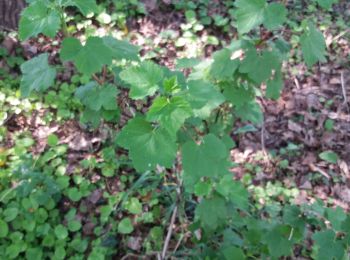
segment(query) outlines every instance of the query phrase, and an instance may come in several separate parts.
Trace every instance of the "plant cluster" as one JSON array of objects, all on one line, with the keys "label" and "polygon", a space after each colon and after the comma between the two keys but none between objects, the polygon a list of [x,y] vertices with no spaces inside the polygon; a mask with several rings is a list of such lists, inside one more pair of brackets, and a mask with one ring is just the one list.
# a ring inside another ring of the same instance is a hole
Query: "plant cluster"
[{"label": "plant cluster", "polygon": [[[108,223],[122,208],[131,215],[141,214],[142,202],[130,195],[146,183],[150,188],[146,193],[159,186],[164,187],[163,179],[169,178],[175,187],[166,189],[169,215],[178,216],[179,223],[185,218],[191,235],[191,248],[182,247],[173,254],[180,257],[207,259],[234,259],[267,258],[276,259],[289,256],[311,256],[317,259],[342,259],[348,254],[350,217],[340,208],[331,209],[318,202],[311,205],[291,205],[267,204],[263,207],[256,207],[250,194],[243,183],[233,179],[230,169],[234,166],[230,159],[230,151],[235,145],[231,137],[233,123],[238,120],[250,122],[258,126],[264,123],[264,115],[256,97],[263,96],[278,100],[283,84],[282,64],[288,57],[291,45],[279,35],[267,38],[259,32],[267,31],[272,35],[280,30],[288,19],[288,11],[282,3],[269,3],[265,0],[237,0],[231,7],[238,38],[206,60],[184,59],[178,61],[178,68],[192,70],[187,77],[179,70],[174,71],[139,57],[139,48],[125,41],[109,36],[88,36],[84,42],[70,34],[66,24],[65,13],[66,8],[76,8],[84,16],[96,12],[98,8],[94,0],[32,0],[22,14],[19,29],[19,38],[25,40],[43,34],[53,39],[61,30],[64,38],[61,44],[59,56],[62,63],[72,62],[84,81],[74,90],[74,79],[71,85],[64,83],[59,91],[64,96],[73,94],[82,106],[81,122],[90,123],[96,129],[103,121],[123,128],[116,133],[112,145],[103,149],[104,164],[90,159],[82,161],[82,166],[87,169],[100,168],[102,176],[111,177],[127,168],[135,171],[141,175],[131,188],[116,196],[105,195],[106,200],[100,208],[100,223],[105,226],[94,231],[95,240],[83,237],[81,232],[82,226],[75,209],[71,208],[61,220],[62,213],[56,208],[65,197],[73,204],[92,193],[94,185],[80,175],[72,176],[76,187],[69,187],[70,180],[61,164],[66,147],[57,144],[57,137],[50,136],[48,151],[36,161],[28,157],[29,167],[25,163],[15,170],[13,176],[18,184],[0,193],[0,203],[6,206],[0,211],[0,257],[14,259],[26,258],[81,259],[86,255],[91,259],[104,259],[117,252],[111,250],[117,243],[113,234],[125,235],[134,232],[133,219],[126,217],[108,227]],[[21,95],[26,98],[34,92],[45,92],[55,84],[59,66],[49,64],[49,53],[43,53],[21,65],[22,79],[20,85]],[[326,58],[326,45],[322,34],[311,21],[302,21],[303,31],[299,33],[301,50],[306,64],[310,67]],[[146,251],[167,249],[167,245],[158,243],[164,235],[162,228],[154,226],[145,245]],[[121,93],[129,94],[124,101],[132,108],[133,114],[124,125],[120,124],[122,110],[117,101]],[[142,215],[137,221],[145,224],[156,215],[159,208],[155,207],[150,213]],[[56,99],[55,93],[51,91],[44,97],[49,100]],[[312,248],[304,246],[304,241],[310,239],[314,242]],[[327,9],[329,1],[316,1]],[[10,187],[5,178],[2,187]],[[149,107],[137,106],[148,101]],[[153,198],[156,206],[161,198]]]}]

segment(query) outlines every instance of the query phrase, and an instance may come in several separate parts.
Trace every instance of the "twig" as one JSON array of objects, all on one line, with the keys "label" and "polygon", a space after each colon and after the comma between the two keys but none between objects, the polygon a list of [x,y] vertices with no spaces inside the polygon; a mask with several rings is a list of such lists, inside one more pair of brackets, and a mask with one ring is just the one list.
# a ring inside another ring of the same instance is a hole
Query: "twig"
[{"label": "twig", "polygon": [[309,166],[312,171],[314,171],[318,172],[328,179],[329,180],[331,178],[328,173],[323,170],[315,165],[311,163],[310,162]]},{"label": "twig", "polygon": [[298,79],[295,77],[294,78],[294,82],[297,88],[297,89],[301,89]]},{"label": "twig", "polygon": [[342,70],[341,72],[341,84],[342,90],[344,101],[343,100],[343,105],[347,105],[346,106],[348,110],[349,113],[349,109],[347,96],[345,83],[344,78],[344,74]]},{"label": "twig", "polygon": [[170,223],[168,229],[167,235],[164,244],[162,252],[161,259],[164,260],[167,252],[171,236],[172,236],[173,228],[176,219],[178,207],[177,204],[174,208]]},{"label": "twig", "polygon": [[103,85],[103,81],[99,79],[96,75],[97,74],[92,74],[93,79],[100,85]]}]

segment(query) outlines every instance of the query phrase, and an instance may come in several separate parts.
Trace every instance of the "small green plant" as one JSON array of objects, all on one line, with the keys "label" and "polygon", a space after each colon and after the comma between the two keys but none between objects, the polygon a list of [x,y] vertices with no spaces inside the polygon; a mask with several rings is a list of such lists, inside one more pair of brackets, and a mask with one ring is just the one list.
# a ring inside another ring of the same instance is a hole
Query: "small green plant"
[{"label": "small green plant", "polygon": [[[20,184],[6,199],[6,209],[1,211],[0,230],[1,253],[4,258],[16,257],[65,259],[69,257],[94,259],[107,258],[116,253],[117,236],[124,237],[134,232],[136,223],[148,223],[159,214],[158,200],[164,200],[169,216],[173,215],[168,233],[170,236],[176,216],[179,222],[186,218],[191,234],[191,249],[183,248],[173,255],[180,257],[188,255],[204,259],[233,259],[297,257],[313,257],[317,259],[341,259],[347,254],[349,218],[342,209],[330,209],[319,203],[300,206],[274,203],[257,206],[253,201],[281,196],[287,199],[296,195],[294,190],[287,190],[278,185],[270,184],[268,193],[257,191],[254,199],[241,181],[234,180],[231,171],[230,151],[235,144],[230,137],[234,121],[239,120],[257,125],[263,124],[264,116],[256,97],[261,95],[278,100],[283,84],[282,63],[287,60],[289,49],[285,40],[278,33],[288,19],[288,11],[282,3],[269,3],[264,0],[236,0],[230,12],[234,18],[238,39],[217,52],[208,60],[179,62],[182,68],[192,68],[188,78],[180,71],[172,71],[149,60],[140,59],[137,47],[109,36],[88,36],[84,42],[68,32],[65,20],[65,8],[70,7],[77,8],[84,16],[97,11],[95,0],[48,1],[34,0],[22,13],[19,32],[22,41],[41,34],[54,38],[61,30],[64,37],[59,56],[62,62],[72,62],[80,75],[86,79],[75,91],[75,96],[83,106],[82,121],[91,123],[96,128],[103,122],[119,124],[121,110],[117,101],[121,92],[128,93],[124,100],[128,105],[147,100],[152,104],[146,108],[135,105],[132,113],[115,136],[115,144],[102,150],[103,163],[91,158],[81,162],[82,166],[92,172],[98,168],[107,179],[119,173],[122,184],[130,180],[121,172],[130,168],[141,175],[130,189],[116,195],[104,194],[105,203],[99,207],[99,216],[92,224],[101,223],[109,228],[97,227],[93,230],[96,241],[81,235],[81,224],[74,208],[69,210],[62,223],[58,209],[54,209],[62,198],[68,198],[72,206],[88,199],[94,187],[89,180],[78,174],[73,176],[74,186],[69,186],[70,180],[59,166],[66,147],[58,144],[55,137],[50,136],[49,148],[35,163],[36,167],[22,167],[16,176]],[[20,88],[22,96],[29,96],[34,92],[45,92],[55,84],[58,66],[49,63],[49,54],[43,53],[21,65],[23,75]],[[309,68],[326,57],[326,45],[322,34],[311,21],[302,21],[302,32],[296,32],[305,62]],[[152,197],[152,214],[143,214],[142,202],[132,194],[148,184],[151,188],[139,192],[148,194],[160,185],[167,196]],[[144,248],[162,250],[162,260],[167,256],[167,243],[159,245],[159,239],[166,235],[156,224],[150,231]],[[225,26],[228,21],[218,15],[214,20],[217,26]],[[258,28],[262,28],[277,36],[265,39]],[[308,231],[312,231],[313,248],[303,246],[309,238]],[[129,214],[110,223],[121,209]],[[87,213],[87,206],[80,203],[79,214]],[[173,187],[160,183],[167,176]],[[194,12],[187,11],[186,19],[194,19]],[[59,93],[67,89],[71,95],[71,88],[62,84]],[[266,92],[262,91],[261,85],[266,85]],[[294,247],[300,248],[296,254]]]}]

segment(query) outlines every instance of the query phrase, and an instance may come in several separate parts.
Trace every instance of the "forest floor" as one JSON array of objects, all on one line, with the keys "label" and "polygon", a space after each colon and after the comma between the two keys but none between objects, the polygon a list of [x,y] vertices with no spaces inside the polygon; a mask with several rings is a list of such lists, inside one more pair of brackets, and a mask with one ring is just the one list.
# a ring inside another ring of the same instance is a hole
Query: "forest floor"
[{"label": "forest floor", "polygon": [[[264,124],[260,127],[237,121],[233,126],[231,135],[237,146],[231,151],[232,161],[235,165],[232,169],[235,178],[242,180],[262,206],[273,201],[282,204],[287,201],[292,201],[298,204],[315,201],[320,198],[327,206],[340,206],[346,210],[350,209],[350,74],[349,64],[350,46],[350,12],[350,3],[341,0],[330,12],[319,12],[319,17],[314,17],[318,22],[326,39],[328,51],[328,62],[319,64],[310,70],[297,59],[297,54],[292,52],[288,63],[284,64],[285,82],[281,98],[275,101],[259,97],[259,102],[264,112]],[[79,122],[80,103],[74,98],[74,85],[84,81],[83,77],[75,76],[72,81],[67,80],[75,73],[73,69],[60,76],[62,88],[58,88],[46,97],[37,96],[23,101],[18,96],[19,66],[22,61],[44,51],[51,53],[52,62],[56,62],[60,38],[50,41],[44,37],[19,44],[15,39],[5,35],[0,46],[0,149],[0,167],[4,173],[10,157],[1,157],[1,153],[18,146],[19,142],[29,142],[23,146],[35,156],[45,157],[49,151],[56,146],[50,142],[68,146],[63,159],[57,157],[54,165],[50,162],[51,166],[56,168],[63,164],[68,175],[80,171],[85,172],[90,182],[98,187],[83,199],[64,200],[61,204],[61,210],[67,213],[72,206],[79,208],[88,208],[88,213],[81,211],[76,214],[83,220],[83,233],[90,236],[95,225],[91,219],[102,214],[99,205],[105,197],[104,193],[115,194],[134,185],[136,180],[124,173],[114,177],[106,174],[93,173],[105,169],[103,164],[110,151],[104,149],[103,143],[110,138],[109,131],[112,127],[105,124],[94,130]],[[146,14],[128,14],[123,26],[81,21],[81,30],[96,32],[100,34],[111,32],[128,39],[134,44],[142,47],[140,54],[174,70],[180,58],[197,58],[204,59],[235,37],[234,32],[230,26],[210,25],[202,25],[200,21],[189,23],[191,13],[174,9],[164,1],[160,7],[151,1],[145,1]],[[124,243],[136,253],[147,241],[152,249],[157,249],[157,240],[143,234],[149,229],[141,226],[138,231]],[[151,208],[162,199],[153,195],[153,187],[158,187],[156,182],[133,196],[143,203],[143,210],[147,211],[147,207]],[[220,1],[212,1],[211,15],[220,15],[225,18],[225,7],[220,5]],[[305,11],[294,15],[306,17],[310,16],[312,11]],[[74,190],[69,187],[70,198],[74,198]],[[49,161],[42,160],[43,170]],[[158,222],[154,208],[154,223]],[[50,140],[54,136],[58,137],[57,142]],[[17,154],[11,154],[13,161]],[[164,209],[160,204],[158,211]],[[75,179],[69,182],[80,182]],[[283,33],[288,37],[288,31]],[[154,231],[154,236],[159,235]]]}]

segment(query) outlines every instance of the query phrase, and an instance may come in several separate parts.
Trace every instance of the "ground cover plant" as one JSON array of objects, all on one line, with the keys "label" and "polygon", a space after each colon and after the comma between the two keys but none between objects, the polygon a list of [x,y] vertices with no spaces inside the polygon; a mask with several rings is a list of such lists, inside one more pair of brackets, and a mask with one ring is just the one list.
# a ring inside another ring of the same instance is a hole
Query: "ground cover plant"
[{"label": "ground cover plant", "polygon": [[[211,3],[207,1],[160,1],[156,3],[133,1],[57,0],[31,0],[21,14],[18,31],[19,41],[46,46],[23,59],[18,49],[12,57],[5,48],[0,53],[6,63],[1,73],[0,114],[0,259],[260,259],[348,259],[350,215],[346,212],[347,207],[322,198],[296,203],[302,189],[276,176],[270,177],[262,173],[270,171],[281,176],[290,174],[295,157],[300,157],[305,146],[312,147],[309,139],[300,144],[289,142],[278,149],[267,149],[264,134],[268,122],[263,103],[280,99],[286,80],[295,76],[288,64],[301,65],[309,71],[330,59],[329,45],[318,22],[312,15],[319,10],[326,15],[339,1],[314,1],[303,14],[298,14],[306,3],[294,1],[238,0]],[[158,8],[165,13],[174,10],[184,14],[179,34],[170,29],[162,32],[161,37],[172,40],[184,55],[167,67],[156,61],[165,50],[155,48],[146,53],[144,49],[121,37],[129,32],[127,16],[142,17]],[[334,171],[337,164],[346,172],[347,163],[333,150],[325,149],[317,153],[318,159],[331,166],[328,172],[311,162],[306,163],[314,173],[308,182],[332,186],[344,182]],[[235,171],[242,166],[233,151],[243,145],[244,136],[261,132],[260,151],[254,159],[243,163],[243,173]],[[293,115],[287,127],[302,136],[305,132],[299,125],[309,115]],[[337,118],[331,115],[318,126],[328,133],[334,131]],[[205,57],[193,55],[203,52],[199,50],[187,56],[186,44],[214,50]],[[229,36],[229,40],[203,33],[205,26]],[[317,113],[315,101],[308,98],[310,113]],[[318,100],[324,110],[332,106],[332,101]],[[213,5],[220,10],[218,14],[208,15]],[[338,20],[338,27],[346,28],[348,21]],[[117,33],[110,29],[118,27]]]}]

